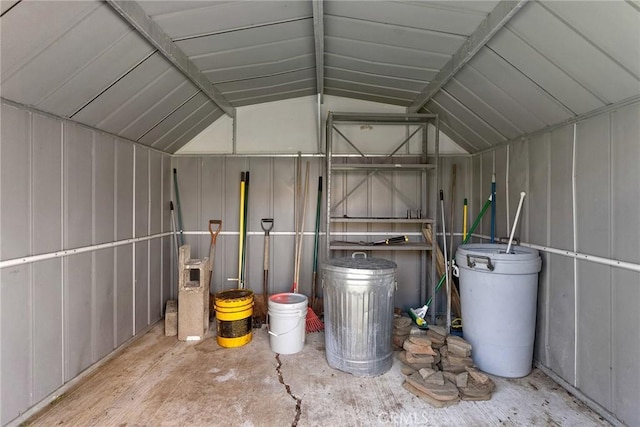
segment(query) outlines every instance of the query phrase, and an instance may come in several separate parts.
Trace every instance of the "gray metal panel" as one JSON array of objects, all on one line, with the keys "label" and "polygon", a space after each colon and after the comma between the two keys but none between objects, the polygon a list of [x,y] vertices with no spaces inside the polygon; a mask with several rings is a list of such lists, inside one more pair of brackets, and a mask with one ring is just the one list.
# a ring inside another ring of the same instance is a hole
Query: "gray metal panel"
[{"label": "gray metal panel", "polygon": [[[270,102],[307,96],[316,94],[316,90],[315,86],[291,91],[264,95],[252,97],[245,98],[241,98],[234,100],[234,105],[239,107],[247,105],[253,105],[253,104]],[[325,89],[325,94],[329,93]],[[185,143],[189,141],[185,141]]]},{"label": "gray metal panel", "polygon": [[254,66],[260,64],[287,60],[293,57],[309,54],[314,58],[313,54],[314,50],[314,40],[312,35],[307,37],[303,37],[263,44],[255,44],[242,49],[218,52],[214,52],[192,57],[193,62],[208,75],[211,71],[224,68],[232,68],[250,65]]},{"label": "gray metal panel", "polygon": [[407,100],[405,104],[415,96],[416,92],[401,90],[396,89],[365,84],[362,84],[356,81],[348,81],[336,80],[329,78],[325,78],[325,84],[327,89],[334,89],[352,91],[383,97],[394,98],[401,102],[401,100]]},{"label": "gray metal panel", "polygon": [[60,122],[46,117],[34,114],[32,123],[33,135],[33,169],[32,173],[33,179],[33,194],[32,207],[33,221],[31,229],[35,235],[33,253],[38,254],[56,251],[62,248],[60,226],[62,222],[62,159],[61,126]]},{"label": "gray metal panel", "polygon": [[148,236],[149,210],[149,150],[139,147],[135,147],[135,232],[134,237]]},{"label": "gray metal panel", "polygon": [[12,7],[17,4],[20,0],[5,0],[0,3],[0,14],[4,14],[5,13]]},{"label": "gray metal panel", "polygon": [[[182,221],[185,231],[192,231],[203,230],[206,228],[200,218],[200,183],[198,179],[201,159],[194,157],[185,157],[183,158],[177,158],[174,165],[177,173],[180,203],[180,208],[182,216]],[[196,241],[194,236],[186,235],[184,241],[192,245],[192,258],[199,256],[196,252],[194,245]],[[236,181],[239,183],[240,179],[239,173]]]},{"label": "gray metal panel", "polygon": [[432,98],[434,102],[440,105],[452,114],[459,120],[463,122],[477,135],[477,140],[482,140],[488,147],[507,140],[508,139],[487,122],[475,114],[475,113],[445,90],[441,90]]},{"label": "gray metal panel", "polygon": [[1,209],[1,232],[3,240],[1,258],[8,259],[30,255],[30,241],[31,237],[30,216],[31,205],[30,196],[30,190],[31,172],[29,167],[31,152],[31,118],[29,113],[2,104],[2,120],[13,125],[1,127],[1,178],[0,182],[2,185],[0,194],[2,198]]},{"label": "gray metal panel", "polygon": [[149,166],[149,198],[150,202],[149,213],[150,217],[149,226],[150,234],[156,234],[161,232],[161,221],[163,213],[162,195],[161,191],[163,178],[162,173],[162,155],[154,151],[149,151],[149,157],[150,161]]},{"label": "gray metal panel", "polygon": [[116,283],[114,273],[114,248],[108,248],[93,253],[94,271],[94,279],[95,285],[93,298],[94,300],[93,323],[92,337],[93,335],[93,357],[95,362],[111,352],[114,348],[114,295]]},{"label": "gray metal panel", "polygon": [[524,41],[507,28],[494,36],[488,44],[490,48],[564,105],[577,114],[585,113],[602,106],[602,102],[574,79],[546,57]]},{"label": "gray metal panel", "polygon": [[64,247],[68,249],[91,245],[92,240],[92,181],[93,133],[85,129],[75,125],[65,123],[64,128],[64,229]]},{"label": "gray metal panel", "polygon": [[[33,396],[30,403],[38,402],[62,385],[64,381],[62,369],[63,365],[63,353],[62,294],[62,259],[52,259],[33,264],[33,310],[32,314],[33,322],[33,341]],[[25,355],[16,348],[18,354]],[[6,340],[3,335],[3,346]],[[7,395],[3,393],[3,400]],[[12,322],[12,327],[16,324]]]},{"label": "gray metal panel", "polygon": [[467,87],[459,81],[454,78],[448,82],[445,88],[446,92],[457,99],[462,104],[475,113],[487,123],[494,127],[500,134],[509,139],[514,138],[523,132],[516,127],[507,119],[501,114],[495,110],[493,106],[487,103],[474,93]]},{"label": "gray metal panel", "polygon": [[2,20],[2,42],[1,46],[2,56],[1,73],[3,80],[11,76],[38,54],[47,48],[51,41],[57,39],[94,10],[100,7],[99,2],[88,2],[68,2],[64,3],[52,2],[22,2],[12,9]]},{"label": "gray metal panel", "polygon": [[122,77],[153,51],[152,47],[135,32],[130,31],[102,51],[97,53],[95,58],[87,62],[85,66],[81,67],[72,74],[52,92],[38,104],[38,108],[63,116],[70,116]]},{"label": "gray metal panel", "polygon": [[417,92],[428,82],[415,80],[398,78],[366,72],[355,71],[331,67],[326,67],[325,72],[325,76],[329,79],[349,81],[356,81],[364,84],[368,84],[378,86],[390,87],[413,92]]},{"label": "gray metal panel", "polygon": [[0,384],[2,397],[0,404],[1,416],[0,422],[4,425],[17,416],[30,406],[31,401],[30,397],[32,376],[30,352],[32,343],[31,306],[30,294],[31,290],[31,268],[27,264],[0,270],[0,313],[2,344],[0,348],[0,373],[2,380]]},{"label": "gray metal panel", "polygon": [[210,35],[176,41],[176,44],[190,57],[214,53],[240,49],[250,48],[258,44],[267,44],[284,41],[295,38],[306,37],[313,37],[313,24],[311,18],[309,18],[256,27],[252,27],[240,29],[229,32]]},{"label": "gray metal panel", "polygon": [[[168,299],[177,298],[173,281],[175,275],[172,273],[175,267],[172,258],[176,250],[173,237],[170,236],[162,238],[162,267],[163,289],[163,304]],[[170,202],[173,198],[172,196],[173,186],[172,179],[173,175],[171,165],[171,157],[163,155],[162,158],[161,175],[162,183],[162,231],[164,232],[173,230],[171,219]]]},{"label": "gray metal panel", "polygon": [[[185,5],[179,9],[165,14],[163,10],[153,7],[153,3],[141,2],[139,3],[165,31],[169,35],[175,39],[214,33],[295,19],[312,17],[311,2],[289,1],[248,1],[246,2],[234,2],[202,3],[200,7],[195,8],[187,2],[180,2]],[[153,14],[157,9],[161,14]]]},{"label": "gray metal panel", "polygon": [[484,48],[468,63],[485,77],[503,90],[522,105],[534,116],[547,125],[555,124],[572,116],[572,112],[565,107],[510,64],[488,48]]},{"label": "gray metal panel", "polygon": [[529,156],[528,143],[525,141],[519,141],[509,145],[509,191],[508,195],[509,201],[509,223],[510,227],[504,229],[506,236],[509,236],[514,223],[516,213],[520,198],[520,193],[524,191],[527,195],[524,200],[515,232],[514,236],[520,238],[521,241],[530,241],[526,239],[527,224],[529,219],[529,209],[530,201],[528,198],[529,192],[528,188],[529,174],[528,165],[529,167]]},{"label": "gray metal panel", "polygon": [[343,55],[338,55],[327,52],[325,54],[325,67],[340,69],[386,76],[390,78],[401,78],[415,80],[419,81],[423,80],[427,81],[433,78],[437,73],[437,69],[429,69],[421,67],[411,67],[390,63],[375,63],[366,59],[359,59]]},{"label": "gray metal panel", "polygon": [[[504,207],[507,205],[506,191],[506,181],[505,181],[507,165],[507,158],[506,147],[501,147],[495,150],[495,161],[496,165],[495,169],[496,175],[496,201],[495,237],[498,238],[508,236],[510,235],[510,230],[507,226],[507,211]],[[510,212],[510,224],[512,224],[513,216],[515,215],[515,211]],[[491,191],[491,186],[485,184],[485,191]]]},{"label": "gray metal panel", "polygon": [[[557,255],[550,255],[550,277],[549,311],[552,315],[549,320],[549,366],[563,378],[573,384],[575,380],[574,369],[574,345],[577,331],[570,325],[574,325],[574,303],[576,296],[574,292],[574,282],[573,259]],[[572,203],[572,143],[573,137],[572,126],[566,126],[553,132],[551,136],[550,167],[551,192],[549,201],[550,205],[550,245],[555,248],[573,250]]]},{"label": "gray metal panel", "polygon": [[207,114],[194,124],[189,123],[190,127],[186,126],[178,128],[167,135],[166,142],[162,143],[161,147],[170,153],[174,153],[189,142],[216,120],[224,114],[221,110],[213,110]]},{"label": "gray metal panel", "polygon": [[127,105],[133,95],[143,91],[146,87],[171,69],[171,65],[163,56],[156,52],[138,65],[105,91],[103,92],[71,117],[75,120],[93,126],[103,123],[121,108]]},{"label": "gray metal panel", "polygon": [[133,336],[133,270],[133,254],[132,245],[126,245],[115,248],[117,265],[116,274],[116,320],[115,343],[116,347],[122,344]]},{"label": "gray metal panel", "polygon": [[148,241],[135,243],[135,296],[135,333],[137,334],[145,328],[149,323],[149,293],[148,254]]},{"label": "gray metal panel", "polygon": [[513,126],[525,132],[532,132],[543,127],[544,123],[535,117],[513,97],[476,70],[469,64],[456,75],[456,79],[467,87],[473,93],[486,103],[492,106],[495,110],[512,123]]},{"label": "gray metal panel", "polygon": [[117,226],[116,233],[116,241],[133,237],[133,146],[118,139],[116,142],[116,213],[116,222]]},{"label": "gray metal panel", "polygon": [[223,82],[240,80],[269,75],[272,75],[305,68],[313,67],[315,59],[313,52],[309,52],[297,56],[293,56],[282,59],[260,63],[249,63],[242,66],[218,67],[212,70],[204,71],[204,74],[211,80],[215,82]]},{"label": "gray metal panel", "polygon": [[288,89],[287,83],[292,84],[299,81],[313,79],[315,78],[315,68],[305,68],[307,69],[296,70],[276,75],[261,77],[250,79],[218,84],[217,87],[223,92],[229,95],[245,91],[249,92],[256,89],[266,89],[270,87],[278,87],[278,89],[285,91]]},{"label": "gray metal panel", "polygon": [[65,369],[65,382],[71,380],[95,361],[92,354],[92,307],[92,253],[82,253],[64,258],[64,303]]},{"label": "gray metal panel", "polygon": [[101,128],[123,136],[133,140],[137,140],[194,95],[198,90],[175,69],[168,69],[146,87],[135,94],[97,125]]},{"label": "gray metal panel", "polygon": [[[272,164],[273,196],[271,210],[274,221],[273,231],[290,231],[295,229],[294,222],[295,159],[273,158]],[[272,292],[289,292],[293,281],[293,263],[294,241],[293,236],[273,236],[271,240],[271,261],[269,274]]]},{"label": "gray metal panel", "polygon": [[440,69],[449,59],[450,55],[427,52],[420,50],[394,46],[383,45],[376,43],[337,38],[338,37],[325,36],[325,48],[327,53],[346,56],[378,63],[395,64],[399,64],[404,66],[424,68],[429,69]]},{"label": "gray metal panel", "polygon": [[386,23],[367,21],[336,16],[325,15],[325,36],[355,40],[426,51],[451,55],[462,45],[466,37],[449,33],[438,32],[398,25],[393,25]]},{"label": "gray metal panel", "polygon": [[436,6],[425,3],[403,3],[378,1],[365,3],[361,2],[328,1],[325,5],[325,14],[334,15],[370,21],[387,23],[402,26],[436,31],[446,33],[462,35],[470,35],[485,17],[485,13],[473,11],[465,11],[440,5]]},{"label": "gray metal panel", "polygon": [[453,130],[459,135],[463,137],[468,143],[464,148],[471,152],[475,152],[487,147],[488,142],[482,139],[464,122],[458,118],[432,98],[426,106],[429,111],[439,115],[440,121]]},{"label": "gray metal panel", "polygon": [[[640,37],[629,37],[630,34],[637,34],[640,17],[640,12],[637,7],[627,2],[586,2],[582,4],[574,4],[566,2],[543,1],[543,6],[556,14],[569,25],[623,66],[638,79],[640,75]],[[607,25],[606,31],[601,30],[603,23],[615,23],[615,25]]]},{"label": "gray metal panel", "polygon": [[[202,171],[200,181],[200,214],[201,222],[200,229],[206,229],[208,226],[208,221],[214,219],[222,220],[222,230],[226,231],[228,226],[227,221],[223,214],[226,203],[225,198],[226,194],[225,190],[230,191],[236,190],[233,186],[226,187],[230,183],[225,183],[223,170],[224,164],[223,158],[217,157],[215,158],[207,157],[201,159]],[[217,240],[210,290],[213,292],[221,291],[226,284],[226,277],[223,277],[223,273],[224,257],[228,256],[223,250],[219,250],[223,247],[221,235]],[[253,193],[253,189],[266,179],[262,178],[250,181],[250,193]],[[203,256],[209,256],[210,238],[207,238]],[[264,208],[264,204],[258,204],[259,208]]]},{"label": "gray metal panel", "polygon": [[[101,52],[107,49],[129,31],[127,25],[116,17],[108,7],[101,6],[79,21],[75,22],[71,30],[61,34],[48,45],[25,63],[12,75],[3,76],[2,82],[3,90],[3,96],[16,100],[28,105],[37,105],[64,83],[80,69],[93,60]],[[48,22],[52,18],[46,17],[44,22]],[[20,33],[26,32],[22,27]],[[44,25],[40,22],[38,28]]]},{"label": "gray metal panel", "polygon": [[156,126],[140,138],[138,141],[147,145],[152,145],[172,142],[170,133],[175,131],[176,127],[181,126],[192,126],[201,119],[202,114],[206,114],[216,109],[214,105],[203,93],[198,93],[175,110],[161,122]]},{"label": "gray metal panel", "polygon": [[161,239],[155,239],[148,242],[149,246],[149,269],[148,273],[149,277],[149,321],[151,325],[162,317],[164,309],[163,301],[161,299],[164,295],[161,286],[161,276],[162,272],[161,267]]},{"label": "gray metal panel", "polygon": [[[610,131],[609,114],[605,114],[577,124],[576,133],[576,163],[575,180],[577,251],[603,257],[610,258],[610,205]],[[580,390],[611,411],[611,356],[609,340],[602,341],[611,334],[611,267],[580,261],[577,265],[578,295],[579,314],[577,337],[578,342],[577,381]]]},{"label": "gray metal panel", "polygon": [[[638,94],[640,90],[637,79],[631,76],[608,57],[537,3],[531,3],[523,13],[516,16],[508,25],[510,29],[543,54],[558,65],[566,72],[606,103],[610,103],[627,98],[634,94]],[[539,30],[543,22],[544,31]],[[592,64],[599,64],[595,68]]]},{"label": "gray metal panel", "polygon": [[[612,258],[637,263],[640,258],[640,216],[631,212],[640,212],[640,170],[637,166],[640,159],[640,131],[638,119],[640,115],[640,104],[635,104],[611,113],[612,171],[612,233],[611,240]],[[640,325],[640,312],[637,305],[640,300],[640,274],[613,268],[611,280],[613,288],[612,303],[612,324],[613,411],[618,418],[629,425],[640,425],[640,409],[637,403],[640,398],[640,358],[629,356],[640,354],[640,338],[637,334],[625,333],[629,325]]]},{"label": "gray metal panel", "polygon": [[114,222],[115,218],[114,200],[115,194],[115,145],[114,138],[101,134],[95,134],[94,157],[94,167],[93,171],[94,175],[94,214],[93,243],[95,244],[113,241],[115,228]]}]

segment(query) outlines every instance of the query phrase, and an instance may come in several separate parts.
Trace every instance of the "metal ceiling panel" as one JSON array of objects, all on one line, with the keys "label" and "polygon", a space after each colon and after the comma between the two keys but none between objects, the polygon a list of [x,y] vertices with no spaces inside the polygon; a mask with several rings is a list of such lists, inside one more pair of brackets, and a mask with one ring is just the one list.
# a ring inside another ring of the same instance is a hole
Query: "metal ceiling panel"
[{"label": "metal ceiling panel", "polygon": [[419,50],[384,45],[373,43],[338,38],[329,36],[325,36],[325,49],[326,53],[334,54],[381,63],[387,63],[434,69],[440,69],[449,59],[450,55],[432,53]]},{"label": "metal ceiling panel", "polygon": [[243,80],[279,74],[314,67],[315,61],[315,57],[314,52],[302,55],[296,56],[284,59],[255,64],[249,64],[242,66],[238,66],[226,67],[207,71],[204,73],[211,81],[216,82],[217,85],[226,82]]},{"label": "metal ceiling panel", "polygon": [[258,44],[262,45],[307,37],[313,38],[313,21],[309,18],[265,26],[246,29],[177,41],[176,45],[182,49],[192,60],[196,56],[200,56],[213,53],[253,47]]},{"label": "metal ceiling panel", "polygon": [[186,9],[162,14],[153,14],[144,1],[139,3],[147,12],[164,30],[173,40],[211,34],[243,28],[247,28],[290,20],[312,17],[311,1],[248,1],[207,4],[202,7],[193,8],[193,3],[185,5]]},{"label": "metal ceiling panel", "polygon": [[356,81],[365,84],[395,88],[415,92],[419,92],[426,83],[427,82],[407,79],[403,79],[368,73],[341,69],[330,67],[326,67],[325,76],[327,78],[346,81]]},{"label": "metal ceiling panel", "polygon": [[80,109],[100,93],[113,84],[129,71],[135,67],[153,52],[152,47],[131,30],[123,37],[103,51],[74,74],[40,102],[37,106],[42,109],[64,117],[71,115]]},{"label": "metal ceiling panel", "polygon": [[325,67],[332,68],[387,76],[391,78],[397,78],[415,80],[419,81],[423,79],[427,81],[434,77],[438,71],[437,69],[431,69],[405,66],[389,63],[376,63],[368,60],[353,58],[348,56],[329,53],[325,53]]},{"label": "metal ceiling panel", "polygon": [[535,116],[547,125],[555,124],[572,116],[572,112],[543,90],[519,71],[494,52],[487,48],[483,48],[468,64],[507,93]]},{"label": "metal ceiling panel", "polygon": [[603,106],[605,104],[551,61],[514,34],[507,28],[495,35],[488,44],[490,48],[524,74],[547,92],[553,95],[557,100],[577,114],[581,114]]},{"label": "metal ceiling panel", "polygon": [[[127,25],[113,13],[109,7],[104,6],[93,9],[67,31],[54,38],[45,49],[32,56],[11,74],[2,78],[3,96],[30,105],[37,106],[57,89],[71,78],[81,69],[91,62],[104,51],[127,35],[130,31]],[[11,16],[13,10],[5,16],[12,22]],[[20,9],[20,4],[13,9]],[[36,2],[39,6],[42,2]],[[18,32],[23,33],[23,29]]]},{"label": "metal ceiling panel", "polygon": [[168,61],[159,53],[155,53],[126,75],[116,83],[97,97],[71,118],[95,127],[99,122],[103,122],[113,114],[133,96],[148,87],[150,83],[165,73],[168,73],[172,68]]},{"label": "metal ceiling panel", "polygon": [[514,138],[523,133],[522,130],[516,127],[506,118],[491,105],[484,101],[459,81],[455,78],[450,80],[446,87],[446,92],[463,104],[493,126],[503,135],[508,138]]},{"label": "metal ceiling panel", "polygon": [[96,1],[70,2],[61,3],[55,2],[32,2],[22,1],[11,9],[2,18],[1,35],[0,39],[1,47],[1,60],[0,68],[3,81],[11,76],[63,35],[88,15],[100,7],[100,3]]},{"label": "metal ceiling panel", "polygon": [[376,95],[368,93],[360,92],[353,90],[348,90],[329,87],[325,87],[325,94],[334,96],[357,99],[366,101],[389,104],[394,105],[404,106],[408,105],[407,100],[403,99],[389,97]]},{"label": "metal ceiling panel", "polygon": [[491,106],[503,116],[511,122],[516,128],[520,129],[525,133],[532,132],[545,126],[545,123],[534,117],[519,103],[497,85],[493,83],[471,66],[468,65],[456,74],[456,79],[464,85],[478,97]]},{"label": "metal ceiling panel", "polygon": [[[621,67],[602,51],[537,3],[531,3],[524,11],[513,18],[507,26],[526,42],[552,61],[607,104],[622,100],[640,92],[640,85],[638,80]],[[582,2],[576,2],[575,7],[581,7]],[[637,31],[632,30],[628,33],[637,35]],[[615,22],[605,27],[615,26]],[[637,13],[631,9],[631,13]]]},{"label": "metal ceiling panel", "polygon": [[172,132],[168,134],[166,141],[172,141],[167,145],[163,144],[162,149],[172,153],[174,153],[179,149],[190,141],[199,134],[211,124],[220,117],[224,115],[223,110],[215,110],[206,115],[199,121],[184,131],[181,129],[177,128]]},{"label": "metal ceiling panel", "polygon": [[326,15],[324,20],[326,36],[376,43],[431,52],[452,55],[464,42],[467,37],[452,34],[376,22]]},{"label": "metal ceiling panel", "polygon": [[[287,84],[288,83],[297,82],[301,80],[315,79],[315,68],[311,67],[310,68],[264,77],[238,81],[218,84],[217,86],[225,95],[232,93],[257,89]],[[286,88],[281,88],[286,91]]]},{"label": "metal ceiling panel", "polygon": [[487,14],[494,9],[499,0],[488,1],[480,0],[474,0],[464,1],[460,0],[453,1],[449,0],[433,1],[417,0],[419,1],[407,1],[407,3],[427,4],[436,7],[445,7],[449,9],[460,10],[467,13],[472,12],[483,13]]},{"label": "metal ceiling panel", "polygon": [[[487,142],[483,140],[476,132],[450,112],[438,104],[436,100],[432,98],[426,105],[426,110],[432,113],[439,115],[440,123],[454,131],[454,135],[460,135],[467,144],[466,148],[462,143],[461,146],[471,153],[487,148]],[[460,144],[459,140],[455,140]]]},{"label": "metal ceiling panel", "polygon": [[432,4],[420,2],[411,3],[382,1],[362,2],[358,1],[326,1],[325,6],[325,14],[384,23],[461,35],[470,35],[485,17],[485,13],[449,7],[445,4]]},{"label": "metal ceiling panel", "polygon": [[325,79],[325,87],[352,91],[392,98],[399,100],[406,100],[407,103],[414,98],[417,92],[400,90],[393,88],[363,84],[357,81],[347,81],[331,79],[327,77]]},{"label": "metal ceiling panel", "polygon": [[315,84],[312,88],[308,88],[290,91],[291,92],[280,92],[276,94],[266,95],[254,97],[246,98],[239,98],[236,100],[234,100],[234,105],[239,107],[261,103],[271,102],[295,98],[303,97],[316,94]]},{"label": "metal ceiling panel", "polygon": [[[622,1],[614,1],[602,2],[590,1],[577,3],[573,2],[543,1],[541,5],[605,53],[612,59],[616,61],[637,79],[640,79],[640,11],[628,2]],[[604,32],[602,27],[603,23],[614,23],[614,25],[607,25]],[[628,37],[635,32],[637,37]]]},{"label": "metal ceiling panel", "polygon": [[295,91],[299,91],[310,88],[314,90],[316,86],[315,73],[310,78],[294,81],[289,81],[285,83],[245,90],[241,90],[226,92],[225,94],[231,101],[243,99],[244,100],[252,98],[257,98]]},{"label": "metal ceiling panel", "polygon": [[198,93],[174,111],[156,126],[141,137],[138,141],[144,144],[160,148],[172,142],[169,135],[177,133],[182,134],[199,122],[211,112],[218,109],[207,96],[202,93]]},{"label": "metal ceiling panel", "polygon": [[436,94],[433,98],[436,103],[455,116],[469,127],[489,146],[506,141],[507,137],[499,132],[493,126],[467,107],[458,100],[450,95],[445,89]]},{"label": "metal ceiling panel", "polygon": [[227,68],[265,63],[270,63],[276,61],[283,61],[298,56],[309,54],[314,54],[314,41],[313,37],[303,37],[300,38],[265,44],[255,44],[249,47],[241,49],[234,49],[222,52],[218,52],[196,56],[190,58],[205,74],[213,70],[221,68]]},{"label": "metal ceiling panel", "polygon": [[6,12],[12,7],[17,4],[20,0],[10,0],[12,1],[6,0],[4,0],[0,2],[0,15],[4,14]]}]

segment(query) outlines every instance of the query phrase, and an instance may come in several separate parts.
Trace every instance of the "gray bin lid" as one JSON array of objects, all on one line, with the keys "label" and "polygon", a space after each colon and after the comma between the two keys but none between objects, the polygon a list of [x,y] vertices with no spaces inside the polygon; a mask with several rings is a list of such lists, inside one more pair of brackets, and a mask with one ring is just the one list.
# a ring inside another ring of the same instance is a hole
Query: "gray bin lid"
[{"label": "gray bin lid", "polygon": [[349,272],[355,270],[359,273],[368,275],[389,274],[394,274],[398,268],[396,263],[385,259],[369,257],[339,257],[330,259],[322,266],[327,270],[339,272]]}]

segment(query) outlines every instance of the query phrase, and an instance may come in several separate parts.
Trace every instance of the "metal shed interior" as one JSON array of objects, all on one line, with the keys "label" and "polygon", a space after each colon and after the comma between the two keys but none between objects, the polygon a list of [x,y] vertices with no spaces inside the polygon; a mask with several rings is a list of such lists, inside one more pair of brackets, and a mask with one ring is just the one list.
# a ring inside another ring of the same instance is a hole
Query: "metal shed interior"
[{"label": "metal shed interior", "polygon": [[[613,422],[640,427],[640,122],[640,4],[637,0],[591,1],[67,1],[1,1],[0,6],[0,92],[2,97],[0,153],[0,425],[8,424],[44,404],[91,366],[141,334],[162,317],[164,302],[175,294],[169,202],[173,198],[172,167],[179,173],[185,231],[196,256],[206,256],[209,244],[207,219],[224,218],[213,282],[222,288],[237,264],[237,183],[240,170],[250,170],[254,178],[251,203],[259,209],[249,219],[249,278],[259,284],[262,271],[260,217],[275,217],[273,251],[292,258],[294,163],[297,152],[310,160],[312,181],[324,172],[324,122],[329,111],[439,114],[442,158],[438,180],[429,184],[429,193],[450,186],[450,168],[458,166],[458,193],[469,199],[472,219],[487,198],[493,173],[497,181],[497,236],[507,235],[522,190],[527,196],[518,232],[523,244],[539,249],[544,262],[540,278],[535,358],[538,365]],[[414,254],[386,253],[402,267],[396,304],[405,308],[418,306],[421,260]],[[357,202],[370,212],[387,205],[402,206],[398,191],[376,192],[381,184],[371,177]],[[292,265],[272,262],[272,289],[284,292],[291,282]],[[490,226],[486,217],[474,238],[483,242]],[[409,193],[418,191],[415,182],[397,184]],[[305,219],[305,230],[314,229],[312,212]],[[311,260],[304,260],[301,274],[311,273]],[[305,252],[312,253],[312,239],[304,238]],[[462,219],[456,217],[454,231],[462,232]],[[428,204],[428,214],[437,215],[437,205]],[[366,136],[368,129],[359,129],[353,137]]]}]

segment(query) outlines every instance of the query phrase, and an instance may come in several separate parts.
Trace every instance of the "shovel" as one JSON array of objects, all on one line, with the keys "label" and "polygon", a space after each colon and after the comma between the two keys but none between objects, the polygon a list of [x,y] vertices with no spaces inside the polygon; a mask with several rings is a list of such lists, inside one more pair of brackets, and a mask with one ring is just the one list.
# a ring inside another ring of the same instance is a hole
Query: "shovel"
[{"label": "shovel", "polygon": [[263,218],[261,221],[261,225],[262,229],[265,233],[264,238],[264,248],[263,271],[263,297],[264,309],[266,313],[268,305],[268,299],[269,295],[268,288],[268,280],[269,260],[269,256],[270,236],[269,234],[273,227],[273,218]]}]

